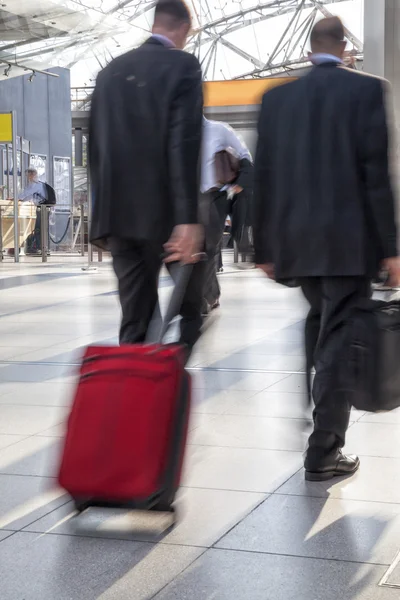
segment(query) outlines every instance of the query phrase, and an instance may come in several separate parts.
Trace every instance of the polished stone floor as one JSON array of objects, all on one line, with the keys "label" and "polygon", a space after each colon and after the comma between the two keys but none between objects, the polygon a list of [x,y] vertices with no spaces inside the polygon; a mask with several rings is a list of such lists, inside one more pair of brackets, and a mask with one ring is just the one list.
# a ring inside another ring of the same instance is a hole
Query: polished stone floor
[{"label": "polished stone floor", "polygon": [[[219,314],[211,318],[190,365],[194,384],[194,403],[184,481],[179,498],[180,521],[172,531],[165,516],[93,509],[76,518],[69,497],[54,484],[60,444],[72,394],[81,347],[96,342],[115,342],[119,316],[115,282],[109,265],[105,263],[95,272],[82,272],[78,261],[51,261],[44,266],[34,260],[18,265],[2,263],[0,285],[0,598],[6,600],[392,600],[400,598],[400,564],[397,558],[400,547],[400,413],[371,415],[353,412],[346,449],[360,454],[363,466],[353,478],[320,484],[304,482],[302,460],[309,424],[304,391],[303,322],[306,306],[297,290],[285,289],[265,280],[257,271],[235,269],[226,257],[227,267],[220,278],[224,297]],[[164,302],[171,289],[169,279],[163,276],[161,291]]]}]

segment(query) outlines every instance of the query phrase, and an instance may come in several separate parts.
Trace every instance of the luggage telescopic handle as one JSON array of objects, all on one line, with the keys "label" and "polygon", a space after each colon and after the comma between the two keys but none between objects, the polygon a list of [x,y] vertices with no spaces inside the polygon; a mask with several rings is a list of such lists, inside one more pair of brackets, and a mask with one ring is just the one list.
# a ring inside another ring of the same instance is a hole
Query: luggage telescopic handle
[{"label": "luggage telescopic handle", "polygon": [[193,264],[186,264],[184,265],[177,263],[171,266],[171,274],[174,280],[174,287],[166,313],[162,321],[161,329],[160,330],[157,341],[161,344],[170,326],[172,321],[180,312],[183,300],[193,269]]},{"label": "luggage telescopic handle", "polygon": [[[182,304],[189,281],[193,270],[194,264],[184,264],[177,262],[170,265],[170,273],[174,282],[174,287],[165,316],[162,319],[159,303],[157,303],[148,331],[145,342],[149,344],[162,344],[164,338],[174,318],[180,313]],[[199,253],[199,260],[203,261],[207,259],[206,253]]]}]

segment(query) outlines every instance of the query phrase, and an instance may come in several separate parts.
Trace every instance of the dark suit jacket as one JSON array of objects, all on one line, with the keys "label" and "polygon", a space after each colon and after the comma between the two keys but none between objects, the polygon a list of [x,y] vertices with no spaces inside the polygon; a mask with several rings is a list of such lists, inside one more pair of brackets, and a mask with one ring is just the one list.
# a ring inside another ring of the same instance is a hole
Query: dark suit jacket
[{"label": "dark suit jacket", "polygon": [[178,224],[192,224],[198,222],[199,159],[201,142],[203,101],[200,63],[194,56],[179,50],[169,49],[156,39],[150,38],[146,43],[114,60],[99,74],[92,100],[89,139],[89,156],[94,198],[91,235],[92,242],[102,245],[111,237],[162,244],[167,240],[174,226]]},{"label": "dark suit jacket", "polygon": [[331,63],[314,68],[307,76],[273,90],[264,95],[259,123],[259,138],[255,166],[254,232],[257,263],[274,263],[277,280],[308,276],[369,276],[375,274],[381,259],[397,255],[393,194],[389,177],[387,123],[384,98],[385,81]]}]

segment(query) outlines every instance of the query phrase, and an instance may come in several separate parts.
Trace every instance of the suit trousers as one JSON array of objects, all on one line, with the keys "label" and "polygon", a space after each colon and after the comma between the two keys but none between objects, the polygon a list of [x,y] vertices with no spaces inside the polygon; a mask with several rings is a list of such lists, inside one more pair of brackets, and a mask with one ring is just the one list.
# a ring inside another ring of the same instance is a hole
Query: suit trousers
[{"label": "suit trousers", "polygon": [[204,297],[208,305],[212,306],[220,298],[221,292],[217,276],[217,272],[219,268],[222,236],[224,232],[226,218],[228,210],[228,199],[226,191],[217,191],[215,192],[210,192],[210,213],[209,222],[206,228],[207,262],[205,269]]},{"label": "suit trousers", "polygon": [[346,336],[348,329],[349,318],[354,307],[360,300],[371,297],[371,281],[364,277],[312,277],[299,279],[303,293],[311,307],[306,322],[305,340],[307,363],[307,369],[315,366],[315,376],[312,389],[315,406],[313,417],[314,421],[314,430],[310,437],[306,460],[306,469],[313,470],[329,462],[339,449],[344,446],[346,433],[349,423],[351,406],[349,393],[342,384],[342,370],[345,359]]},{"label": "suit trousers", "polygon": [[[113,267],[118,280],[119,290],[119,296],[122,312],[122,320],[120,330],[120,344],[126,344],[141,343],[145,341],[153,316],[157,316],[159,274],[162,264],[162,247],[150,243],[125,240],[114,238],[109,243],[113,261]],[[204,273],[205,263],[201,262],[195,265],[185,293],[180,313],[181,317],[180,327],[181,331],[180,340],[191,351],[200,336],[200,332],[202,324],[201,310],[202,306]]]}]

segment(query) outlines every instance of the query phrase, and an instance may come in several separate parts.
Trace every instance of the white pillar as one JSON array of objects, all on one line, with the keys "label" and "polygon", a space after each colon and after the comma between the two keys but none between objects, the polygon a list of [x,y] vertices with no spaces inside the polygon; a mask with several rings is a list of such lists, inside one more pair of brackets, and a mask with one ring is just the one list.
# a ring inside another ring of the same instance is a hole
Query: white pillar
[{"label": "white pillar", "polygon": [[400,189],[400,154],[399,149],[400,129],[400,0],[364,0],[364,71],[388,79],[392,87],[392,95],[390,102],[392,107],[394,120],[392,124],[393,136],[393,168],[398,189]]}]

